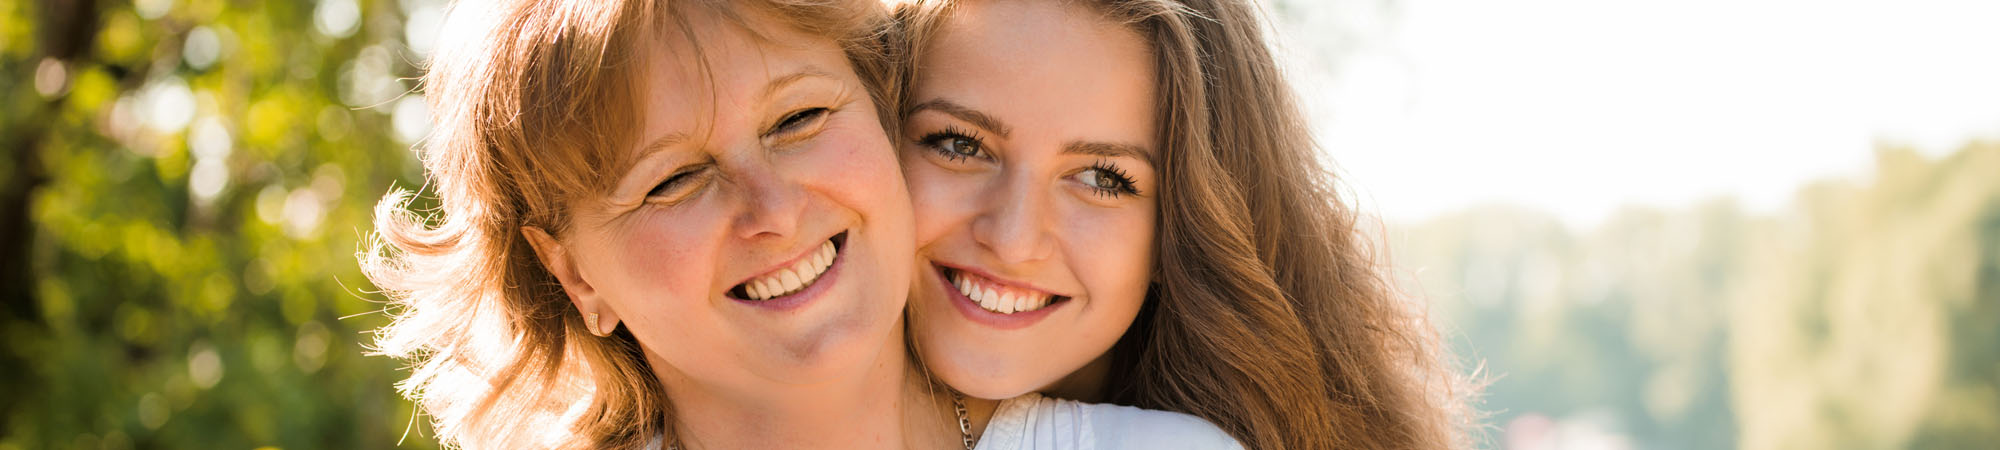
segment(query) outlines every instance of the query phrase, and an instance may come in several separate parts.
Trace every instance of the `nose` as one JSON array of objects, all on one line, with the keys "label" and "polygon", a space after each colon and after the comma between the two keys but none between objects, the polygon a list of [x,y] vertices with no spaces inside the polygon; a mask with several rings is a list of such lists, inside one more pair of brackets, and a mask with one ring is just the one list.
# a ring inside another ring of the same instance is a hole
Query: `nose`
[{"label": "nose", "polygon": [[989,200],[979,215],[974,218],[971,228],[974,240],[998,257],[1002,263],[1015,264],[1039,261],[1050,257],[1054,250],[1049,225],[1055,214],[1051,209],[1050,193],[1024,176],[1010,176],[994,191],[984,196]]},{"label": "nose", "polygon": [[739,237],[748,240],[789,237],[796,234],[806,204],[804,188],[795,181],[788,178],[764,158],[747,158],[734,172],[733,181],[741,188],[746,204],[735,220],[735,228]]}]

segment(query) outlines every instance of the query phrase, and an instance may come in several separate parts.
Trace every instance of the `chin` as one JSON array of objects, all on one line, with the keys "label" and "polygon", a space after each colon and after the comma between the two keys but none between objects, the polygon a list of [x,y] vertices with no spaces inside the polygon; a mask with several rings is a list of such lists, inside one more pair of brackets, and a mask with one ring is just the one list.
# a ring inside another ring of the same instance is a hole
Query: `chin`
[{"label": "chin", "polygon": [[761,351],[777,357],[765,368],[770,377],[786,382],[807,383],[863,375],[874,367],[890,344],[901,349],[902,341],[894,335],[896,320],[873,311],[848,311],[852,314],[838,314],[831,318],[835,321],[789,338],[786,343],[775,344]]},{"label": "chin", "polygon": [[[1015,397],[1035,391],[1040,385],[1019,375],[1020,369],[1030,366],[1015,359],[990,357],[982,358],[976,356],[982,349],[976,347],[945,345],[919,345],[921,356],[931,374],[954,389],[970,397],[992,400],[1002,400]],[[919,342],[942,342],[934,339]]]}]

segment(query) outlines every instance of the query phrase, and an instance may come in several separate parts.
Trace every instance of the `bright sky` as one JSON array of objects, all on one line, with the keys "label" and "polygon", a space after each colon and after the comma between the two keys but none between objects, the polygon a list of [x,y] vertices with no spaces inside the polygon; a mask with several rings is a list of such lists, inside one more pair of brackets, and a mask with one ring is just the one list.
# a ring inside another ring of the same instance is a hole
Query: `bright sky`
[{"label": "bright sky", "polygon": [[[1393,221],[1412,221],[1492,200],[1552,211],[1572,225],[1589,227],[1627,203],[1676,207],[1719,195],[1733,195],[1755,210],[1783,207],[1801,184],[1815,179],[1858,176],[1870,170],[1878,142],[1904,143],[1937,156],[1974,137],[2000,138],[2000,1],[1590,0],[1394,0],[1385,10],[1380,0],[1286,1],[1307,8],[1285,15],[1283,50],[1330,155],[1363,196],[1364,205]],[[1361,39],[1347,39],[1320,30],[1354,29]],[[1329,57],[1337,44],[1358,47],[1343,57]]]}]

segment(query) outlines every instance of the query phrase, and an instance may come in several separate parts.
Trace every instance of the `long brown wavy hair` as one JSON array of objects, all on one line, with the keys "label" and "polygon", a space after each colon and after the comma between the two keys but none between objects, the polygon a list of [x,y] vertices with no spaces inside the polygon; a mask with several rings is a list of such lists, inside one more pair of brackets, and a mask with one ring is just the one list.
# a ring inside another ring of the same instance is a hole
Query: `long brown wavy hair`
[{"label": "long brown wavy hair", "polygon": [[390,299],[391,324],[377,332],[374,352],[409,361],[411,374],[397,387],[431,416],[441,443],[450,448],[640,448],[656,437],[670,438],[673,410],[633,336],[623,331],[603,338],[593,336],[553,276],[538,261],[520,229],[531,225],[559,235],[571,217],[565,206],[582,197],[603,194],[630,163],[631,132],[641,120],[636,102],[646,40],[687,35],[687,13],[698,7],[739,22],[754,13],[806,33],[837,41],[875,100],[885,126],[894,127],[893,73],[882,33],[891,25],[883,5],[873,0],[491,0],[455,1],[437,51],[422,81],[437,125],[420,152],[437,207],[412,211],[413,192],[395,188],[377,205],[374,236],[359,258],[363,271]]},{"label": "long brown wavy hair", "polygon": [[[1344,201],[1336,178],[1321,162],[1303,117],[1265,42],[1258,10],[1246,0],[1099,0],[1086,3],[1098,13],[1141,32],[1154,50],[1162,148],[1155,282],[1133,326],[1110,351],[1113,364],[1102,398],[1115,403],[1187,413],[1212,421],[1251,449],[1383,449],[1450,448],[1464,445],[1463,387],[1444,355],[1420,305],[1395,291],[1385,254],[1361,228],[1360,215]],[[901,4],[895,13],[903,31],[906,101],[929,41],[950,22],[953,0]]]}]

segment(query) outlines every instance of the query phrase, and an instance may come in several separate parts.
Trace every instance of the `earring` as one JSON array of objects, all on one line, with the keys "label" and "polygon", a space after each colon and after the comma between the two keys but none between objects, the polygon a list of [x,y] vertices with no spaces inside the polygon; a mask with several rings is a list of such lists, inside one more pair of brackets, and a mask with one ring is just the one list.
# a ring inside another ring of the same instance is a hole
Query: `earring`
[{"label": "earring", "polygon": [[587,313],[586,322],[587,331],[594,336],[601,336],[598,330],[599,324],[599,313]]}]

